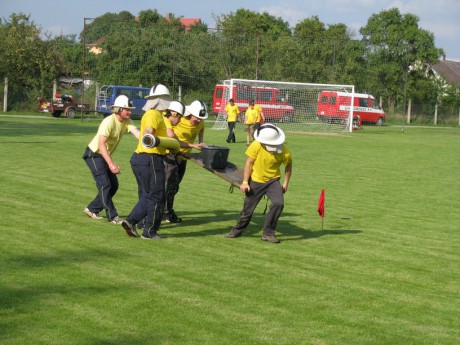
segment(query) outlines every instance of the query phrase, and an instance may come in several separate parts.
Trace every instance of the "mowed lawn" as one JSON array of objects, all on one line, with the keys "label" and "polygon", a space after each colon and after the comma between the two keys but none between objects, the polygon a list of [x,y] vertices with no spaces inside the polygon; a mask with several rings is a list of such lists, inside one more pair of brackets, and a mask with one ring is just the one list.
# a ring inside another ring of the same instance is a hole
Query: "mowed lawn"
[{"label": "mowed lawn", "polygon": [[[230,193],[228,183],[190,161],[176,201],[176,211],[183,221],[180,225],[163,223],[159,233],[165,240],[149,241],[128,237],[120,226],[86,217],[82,211],[97,192],[89,171],[81,157],[86,146],[97,131],[99,120],[38,119],[0,117],[0,344],[355,344],[460,344],[460,181],[460,128],[433,128],[365,127],[364,131],[338,135],[320,135],[285,132],[294,158],[293,175],[285,200],[286,206],[278,225],[279,244],[271,244],[260,240],[266,201],[261,202],[247,231],[238,239],[223,238],[235,222],[242,205],[244,195],[237,189]],[[137,199],[137,186],[128,161],[136,144],[134,137],[126,135],[114,156],[122,168],[119,191],[114,200],[121,216],[127,216]],[[237,131],[237,144],[225,143],[227,131],[209,129],[205,133],[206,143],[230,147],[230,161],[240,166],[244,163],[245,138],[242,130]],[[326,196],[324,225],[316,210],[320,192],[324,187]]]}]

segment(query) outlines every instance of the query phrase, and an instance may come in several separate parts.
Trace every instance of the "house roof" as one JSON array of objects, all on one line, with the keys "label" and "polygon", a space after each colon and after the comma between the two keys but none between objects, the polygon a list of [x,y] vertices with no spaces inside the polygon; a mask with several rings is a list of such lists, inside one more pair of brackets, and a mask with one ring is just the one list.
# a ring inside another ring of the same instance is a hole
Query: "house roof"
[{"label": "house roof", "polygon": [[[180,22],[185,28],[186,31],[190,30],[190,29],[193,25],[201,23],[201,19],[199,18],[184,18],[180,17],[182,18],[177,18]],[[169,14],[165,19],[169,22],[170,20]]]},{"label": "house roof", "polygon": [[431,66],[432,69],[444,79],[447,83],[457,85],[455,86],[460,87],[460,61],[442,60],[437,63]]},{"label": "house roof", "polygon": [[107,36],[104,36],[91,43],[87,43],[86,46],[87,47],[94,47],[99,45],[104,42],[107,38]]},{"label": "house roof", "polygon": [[180,18],[180,21],[184,26],[186,30],[189,30],[193,25],[201,23],[201,19],[199,18]]}]

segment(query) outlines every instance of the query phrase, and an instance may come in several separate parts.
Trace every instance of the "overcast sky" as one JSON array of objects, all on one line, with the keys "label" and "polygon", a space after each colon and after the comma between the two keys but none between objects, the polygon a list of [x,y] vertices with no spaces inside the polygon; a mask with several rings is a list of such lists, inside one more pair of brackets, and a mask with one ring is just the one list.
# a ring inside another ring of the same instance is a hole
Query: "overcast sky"
[{"label": "overcast sky", "polygon": [[414,14],[419,17],[419,27],[434,33],[436,47],[445,49],[448,59],[460,61],[460,0],[266,0],[262,1],[256,0],[170,0],[162,1],[139,0],[0,0],[0,11],[2,19],[8,19],[11,13],[21,13],[30,14],[32,20],[44,30],[53,34],[78,34],[83,30],[84,18],[95,18],[108,12],[115,13],[122,11],[129,11],[133,16],[144,10],[157,10],[163,17],[172,12],[176,17],[199,18],[210,28],[215,28],[214,17],[227,14],[242,8],[261,13],[266,12],[276,17],[280,17],[292,27],[304,19],[313,16],[318,16],[319,20],[327,25],[331,24],[344,23],[358,34],[360,27],[364,26],[371,15],[395,7],[399,8],[400,12]]}]

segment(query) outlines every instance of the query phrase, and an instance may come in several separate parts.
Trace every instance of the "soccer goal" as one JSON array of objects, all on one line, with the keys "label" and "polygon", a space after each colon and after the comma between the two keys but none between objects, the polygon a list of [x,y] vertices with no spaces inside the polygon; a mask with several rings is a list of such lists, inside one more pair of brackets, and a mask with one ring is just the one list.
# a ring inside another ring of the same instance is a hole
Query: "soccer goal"
[{"label": "soccer goal", "polygon": [[[353,118],[353,107],[349,106],[353,103],[354,85],[343,85],[321,84],[239,79],[229,79],[216,86],[213,101],[213,110],[218,114],[212,129],[227,129],[225,109],[228,101],[232,98],[243,116],[250,100],[253,100],[262,107],[266,123],[276,123],[285,130],[307,132],[349,132],[353,130],[354,123]],[[346,101],[339,102],[339,95],[349,95],[340,99]],[[237,127],[243,124],[239,123]]]}]

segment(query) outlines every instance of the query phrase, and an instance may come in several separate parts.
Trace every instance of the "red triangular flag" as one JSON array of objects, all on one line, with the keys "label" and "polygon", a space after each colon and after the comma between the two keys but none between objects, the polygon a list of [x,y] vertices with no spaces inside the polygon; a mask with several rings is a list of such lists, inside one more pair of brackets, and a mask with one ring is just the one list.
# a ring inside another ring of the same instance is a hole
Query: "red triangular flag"
[{"label": "red triangular flag", "polygon": [[324,218],[325,212],[325,191],[323,188],[319,198],[318,207],[317,211],[318,211],[320,217],[323,218]]}]

